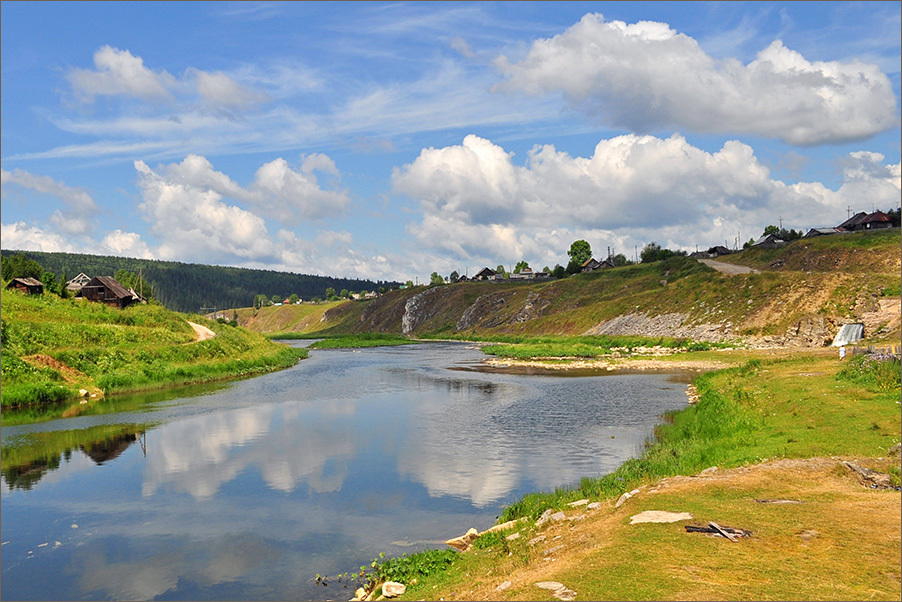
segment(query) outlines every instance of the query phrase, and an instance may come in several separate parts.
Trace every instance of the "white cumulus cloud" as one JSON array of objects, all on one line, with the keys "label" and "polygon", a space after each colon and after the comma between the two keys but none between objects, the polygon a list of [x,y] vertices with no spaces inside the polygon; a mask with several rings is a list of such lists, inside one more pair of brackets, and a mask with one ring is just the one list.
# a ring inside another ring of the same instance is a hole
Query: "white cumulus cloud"
[{"label": "white cumulus cloud", "polygon": [[536,40],[522,61],[515,63],[500,55],[494,63],[507,79],[496,87],[501,90],[519,90],[535,95],[561,91],[578,108],[595,117],[641,133],[663,128],[734,134],[744,133],[776,138],[799,146],[860,140],[899,125],[897,100],[888,77],[875,65],[861,62],[811,61],[776,40],[758,54],[756,59],[746,65],[735,59],[717,60],[706,54],[692,37],[674,31],[666,23],[607,21],[599,14],[588,14],[557,37]]},{"label": "white cumulus cloud", "polygon": [[462,261],[506,264],[523,258],[549,265],[566,260],[565,252],[572,240],[585,237],[597,251],[611,245],[622,252],[652,241],[685,249],[724,243],[732,246],[754,236],[782,217],[787,227],[804,228],[831,225],[842,217],[848,204],[860,207],[864,197],[868,206],[896,206],[899,196],[899,165],[882,165],[883,155],[864,152],[850,154],[843,186],[835,192],[818,182],[787,183],[774,179],[749,146],[737,141],[729,141],[713,154],[693,146],[678,134],[665,139],[632,134],[599,141],[591,157],[573,157],[549,145],[533,147],[524,165],[514,164],[512,154],[492,142],[470,134],[461,145],[424,149],[414,162],[393,171],[393,190],[419,201],[423,218],[407,227],[419,246]]},{"label": "white cumulus cloud", "polygon": [[106,45],[96,51],[93,58],[95,69],[73,69],[68,73],[67,77],[75,92],[85,100],[92,101],[95,96],[125,95],[149,100],[168,99],[172,97],[171,89],[176,85],[176,79],[164,70],[156,72],[146,67],[141,57],[134,56],[127,50],[120,50]]}]

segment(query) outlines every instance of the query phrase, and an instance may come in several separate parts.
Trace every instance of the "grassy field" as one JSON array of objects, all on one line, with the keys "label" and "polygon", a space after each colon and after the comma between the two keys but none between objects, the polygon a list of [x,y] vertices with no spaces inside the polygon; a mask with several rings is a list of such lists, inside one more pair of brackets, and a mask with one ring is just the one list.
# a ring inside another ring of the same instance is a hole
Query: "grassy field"
[{"label": "grassy field", "polygon": [[[2,295],[2,406],[9,407],[63,401],[78,395],[79,388],[100,395],[243,377],[293,365],[306,351],[271,342],[265,336],[196,316],[188,316],[169,311],[158,305],[134,305],[124,310],[112,309],[101,304],[62,299],[50,294],[29,296],[10,290]],[[195,333],[187,320],[207,326],[217,334],[213,339],[195,342]]]},{"label": "grassy field", "polygon": [[[763,356],[733,368],[705,374],[696,379],[700,402],[674,414],[657,430],[657,439],[640,458],[626,462],[614,473],[549,492],[531,494],[505,509],[498,522],[527,518],[511,530],[479,537],[471,553],[441,552],[442,561],[427,560],[438,552],[393,559],[393,574],[401,581],[417,578],[402,599],[554,600],[550,592],[534,587],[534,582],[557,581],[578,592],[579,599],[900,599],[900,491],[874,490],[860,484],[837,458],[849,458],[889,475],[895,488],[900,486],[899,456],[887,456],[900,439],[900,367],[897,359],[860,356],[841,364],[832,352],[799,352],[776,360]],[[690,512],[700,526],[709,520],[752,531],[752,538],[737,543],[686,533],[681,524],[630,526],[628,518],[646,509]],[[533,520],[547,509],[566,510],[569,516],[584,514],[583,520],[536,529]],[[566,506],[579,498],[603,503],[591,514]],[[623,493],[639,488],[641,492],[618,509],[614,503]],[[801,502],[781,504],[756,503],[756,499],[785,499]],[[526,543],[540,533],[547,539],[533,546]],[[718,467],[703,477],[679,477]],[[515,541],[505,537],[516,530],[521,534]],[[512,584],[502,591],[494,589],[507,580]],[[422,567],[435,566],[424,576]],[[372,574],[380,578],[378,563]]]}]

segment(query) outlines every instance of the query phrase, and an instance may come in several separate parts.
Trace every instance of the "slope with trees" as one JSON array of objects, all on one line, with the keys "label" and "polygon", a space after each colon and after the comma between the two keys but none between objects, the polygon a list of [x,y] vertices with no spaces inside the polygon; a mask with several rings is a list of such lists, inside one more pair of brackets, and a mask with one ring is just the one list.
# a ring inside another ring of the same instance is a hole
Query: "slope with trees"
[{"label": "slope with trees", "polygon": [[353,291],[386,289],[400,286],[398,282],[365,280],[329,277],[264,270],[163,261],[82,254],[3,250],[3,256],[12,258],[20,255],[39,264],[48,273],[54,274],[57,284],[82,272],[90,276],[103,275],[115,276],[121,270],[137,275],[141,273],[142,283],[134,282],[135,291],[142,286],[144,297],[151,295],[170,310],[185,312],[199,312],[203,308],[209,310],[252,306],[255,302],[255,295],[264,295],[268,300],[276,296],[280,301],[296,293],[300,298],[325,297],[327,288],[335,290],[347,289]]}]

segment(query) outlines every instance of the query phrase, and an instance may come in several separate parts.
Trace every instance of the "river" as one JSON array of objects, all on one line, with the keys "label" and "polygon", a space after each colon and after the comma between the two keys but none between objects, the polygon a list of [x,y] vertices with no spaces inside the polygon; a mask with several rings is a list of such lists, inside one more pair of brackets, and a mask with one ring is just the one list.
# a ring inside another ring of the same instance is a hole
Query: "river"
[{"label": "river", "polygon": [[4,600],[101,600],[105,599],[218,600],[349,599],[354,593],[333,582],[326,591],[313,577],[355,571],[383,552],[392,557],[434,546],[473,527],[482,530],[492,525],[503,508],[529,491],[548,490],[612,471],[625,460],[638,455],[664,412],[685,407],[687,374],[517,374],[481,371],[482,352],[465,343],[433,343],[361,350],[317,350],[293,368],[238,382],[116,401],[114,409],[27,425],[3,427],[0,529],[2,568],[0,596]]}]

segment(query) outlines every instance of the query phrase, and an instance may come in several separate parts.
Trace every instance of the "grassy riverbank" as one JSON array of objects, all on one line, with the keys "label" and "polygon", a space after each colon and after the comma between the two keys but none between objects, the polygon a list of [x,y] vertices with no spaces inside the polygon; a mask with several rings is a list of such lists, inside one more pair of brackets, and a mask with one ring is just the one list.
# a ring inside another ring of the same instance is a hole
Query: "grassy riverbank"
[{"label": "grassy riverbank", "polygon": [[361,348],[384,346],[394,346],[414,344],[418,342],[405,337],[391,334],[369,333],[346,335],[317,335],[298,333],[285,332],[268,335],[272,340],[307,340],[316,339],[316,342],[312,343],[309,348],[316,349]]},{"label": "grassy riverbank", "polygon": [[[75,398],[81,388],[96,396],[242,377],[288,367],[306,355],[307,351],[272,342],[262,335],[208,320],[200,316],[189,316],[170,311],[158,305],[134,305],[124,310],[112,309],[101,304],[59,298],[50,294],[29,296],[13,291],[2,294],[2,407],[51,403]],[[207,327],[216,334],[213,338],[199,342],[188,320]]]},{"label": "grassy riverbank", "polygon": [[[832,352],[809,351],[774,360],[763,356],[736,367],[702,375],[696,381],[699,403],[673,415],[657,430],[657,440],[640,458],[626,462],[611,474],[554,491],[528,495],[505,510],[498,521],[526,518],[508,531],[480,536],[471,552],[454,555],[453,561],[412,583],[403,599],[555,599],[550,591],[535,587],[535,582],[556,581],[577,592],[579,599],[898,599],[900,590],[900,493],[896,490],[873,490],[861,484],[837,458],[847,458],[889,475],[894,486],[900,486],[899,457],[888,458],[888,452],[900,440],[899,363],[893,359],[873,360],[860,356],[842,365]],[[629,517],[643,510],[688,512],[704,526],[707,520],[752,531],[752,537],[736,543],[684,532],[683,524],[629,525]],[[570,519],[536,529],[535,518],[547,509],[564,510]],[[581,498],[602,503],[592,512],[566,505]],[[618,509],[614,503],[625,491],[641,490]],[[788,498],[800,503],[766,504],[754,500]],[[394,563],[420,567],[417,554]],[[716,465],[705,477],[688,478],[677,475],[696,475]],[[542,534],[545,540],[528,544]],[[505,538],[518,531],[518,539]]]}]

